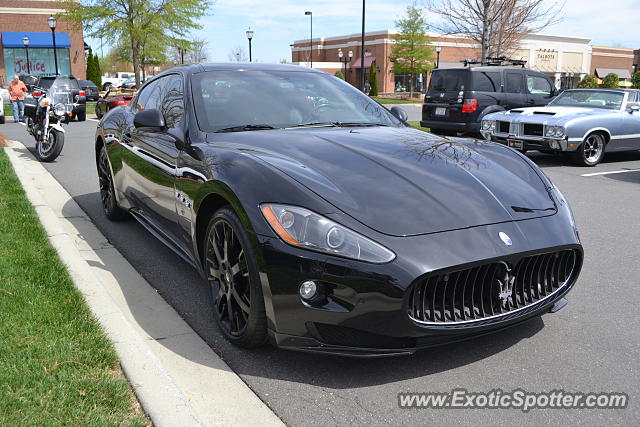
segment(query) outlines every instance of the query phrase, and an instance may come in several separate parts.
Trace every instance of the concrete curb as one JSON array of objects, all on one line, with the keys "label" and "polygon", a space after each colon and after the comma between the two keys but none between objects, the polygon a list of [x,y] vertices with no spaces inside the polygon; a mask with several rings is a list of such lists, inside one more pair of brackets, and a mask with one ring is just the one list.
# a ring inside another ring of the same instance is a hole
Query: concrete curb
[{"label": "concrete curb", "polygon": [[[114,345],[124,371],[144,409],[156,426],[234,425],[239,424],[260,426],[283,425],[281,421],[153,289],[106,239],[66,191],[31,154],[20,142],[7,141],[9,147],[4,149],[51,242],[94,315],[99,321]],[[180,354],[171,349],[179,349]]]}]

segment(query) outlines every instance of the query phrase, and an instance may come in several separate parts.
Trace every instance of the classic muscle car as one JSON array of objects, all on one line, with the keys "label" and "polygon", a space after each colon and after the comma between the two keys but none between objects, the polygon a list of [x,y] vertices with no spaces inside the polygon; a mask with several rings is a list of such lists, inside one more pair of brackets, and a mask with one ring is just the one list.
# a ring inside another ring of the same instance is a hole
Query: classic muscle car
[{"label": "classic muscle car", "polygon": [[547,152],[563,152],[568,154],[575,163],[584,166],[594,166],[603,160],[605,152],[640,150],[640,91],[620,89],[567,89],[545,107],[518,108],[505,112],[492,113],[484,117],[480,131],[486,139],[502,143],[521,151],[536,150]]}]

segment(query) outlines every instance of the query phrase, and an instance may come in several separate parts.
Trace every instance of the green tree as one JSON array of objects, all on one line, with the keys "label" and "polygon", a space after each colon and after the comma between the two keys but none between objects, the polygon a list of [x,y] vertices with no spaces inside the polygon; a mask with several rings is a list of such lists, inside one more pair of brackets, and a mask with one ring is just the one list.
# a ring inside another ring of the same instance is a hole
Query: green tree
[{"label": "green tree", "polygon": [[63,0],[62,5],[65,11],[63,15],[69,21],[83,27],[86,35],[90,37],[103,37],[112,44],[120,43],[128,46],[131,53],[131,59],[136,77],[136,85],[140,86],[140,73],[144,59],[145,43],[151,39],[156,46],[169,46],[174,44],[175,40],[185,39],[191,30],[200,28],[199,20],[205,13],[210,4],[210,0]]},{"label": "green tree", "polygon": [[93,56],[91,49],[90,48],[86,61],[86,79],[92,81],[93,81],[94,73],[95,73],[94,69],[94,65]]},{"label": "green tree", "polygon": [[97,55],[93,55],[93,78],[91,79],[98,88],[102,88],[102,73],[100,65],[100,61]]},{"label": "green tree", "polygon": [[374,61],[373,61],[370,68],[369,81],[370,87],[369,96],[378,96],[377,72],[377,70],[376,62]]},{"label": "green tree", "polygon": [[601,85],[599,85],[603,88],[618,88],[619,86],[619,78],[617,74],[613,73],[610,73],[605,76]]},{"label": "green tree", "polygon": [[632,76],[632,87],[636,89],[640,89],[640,71],[636,71]]},{"label": "green tree", "polygon": [[393,71],[397,74],[410,74],[410,92],[414,92],[414,80],[417,75],[429,72],[433,67],[433,62],[434,48],[428,44],[431,41],[427,35],[428,26],[423,13],[423,9],[419,8],[414,3],[406,8],[406,15],[395,22],[396,25],[399,29],[399,33],[394,36],[395,40],[389,60],[393,63]]},{"label": "green tree", "polygon": [[580,88],[598,88],[597,78],[594,75],[588,74],[578,83],[577,87]]},{"label": "green tree", "polygon": [[341,70],[337,70],[339,71],[336,71],[334,75],[336,75],[334,76],[343,80],[345,80],[345,78],[344,74]]}]

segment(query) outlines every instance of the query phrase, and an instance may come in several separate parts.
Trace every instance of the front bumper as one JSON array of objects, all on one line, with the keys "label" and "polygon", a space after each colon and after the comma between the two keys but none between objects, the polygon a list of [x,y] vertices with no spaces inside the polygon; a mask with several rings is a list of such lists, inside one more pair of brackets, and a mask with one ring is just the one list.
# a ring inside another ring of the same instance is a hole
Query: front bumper
[{"label": "front bumper", "polygon": [[[374,265],[336,258],[288,246],[278,239],[257,235],[261,251],[261,278],[271,340],[276,346],[286,349],[368,357],[410,354],[417,350],[464,340],[499,331],[550,311],[575,284],[580,268],[569,282],[550,298],[535,304],[522,312],[472,324],[459,324],[425,325],[411,319],[408,314],[407,305],[408,295],[413,286],[431,271],[467,264],[487,262],[563,248],[582,250],[574,230],[567,230],[566,223],[553,216],[514,223],[485,226],[430,235],[409,237],[407,253],[422,254],[416,258],[431,258],[431,262],[415,262],[399,253],[397,259],[386,265]],[[298,285],[307,280],[313,280],[332,290],[330,296],[322,306],[313,307],[303,302],[298,294]],[[503,229],[510,235],[523,237],[513,250],[501,243],[493,248],[485,246],[483,251],[468,242],[480,242],[496,235]]]},{"label": "front bumper", "polygon": [[575,151],[577,147],[577,144],[569,144],[566,137],[562,138],[536,137],[534,136],[512,136],[508,134],[502,134],[481,130],[480,132],[485,139],[520,149],[519,146],[515,146],[513,142],[517,143],[521,142],[523,150],[533,150],[557,152]]}]

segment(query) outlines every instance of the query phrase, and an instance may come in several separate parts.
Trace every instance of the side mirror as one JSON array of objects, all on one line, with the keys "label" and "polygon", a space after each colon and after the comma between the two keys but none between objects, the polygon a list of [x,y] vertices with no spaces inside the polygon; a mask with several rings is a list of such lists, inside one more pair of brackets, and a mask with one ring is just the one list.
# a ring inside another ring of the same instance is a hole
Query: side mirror
[{"label": "side mirror", "polygon": [[390,110],[391,113],[396,117],[405,123],[408,119],[408,115],[406,111],[402,108],[398,106],[393,106]]},{"label": "side mirror", "polygon": [[636,112],[640,111],[640,103],[633,102],[628,104],[627,109],[630,114],[636,113]]},{"label": "side mirror", "polygon": [[147,128],[150,130],[155,130],[160,131],[166,129],[166,124],[163,115],[159,110],[155,109],[150,109],[138,112],[134,117],[134,126],[137,128]]}]

